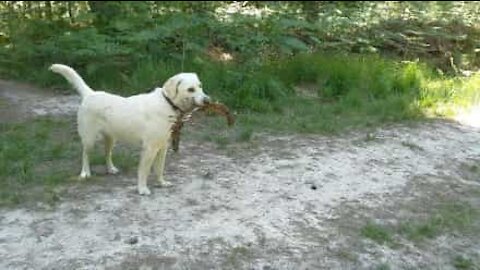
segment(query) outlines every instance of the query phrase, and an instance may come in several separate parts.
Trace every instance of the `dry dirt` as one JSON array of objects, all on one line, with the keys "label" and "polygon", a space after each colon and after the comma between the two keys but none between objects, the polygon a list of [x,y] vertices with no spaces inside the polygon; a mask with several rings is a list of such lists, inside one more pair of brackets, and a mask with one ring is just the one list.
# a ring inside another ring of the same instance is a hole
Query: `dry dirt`
[{"label": "dry dirt", "polygon": [[[453,254],[466,254],[475,260],[480,259],[480,240],[462,235],[442,235],[422,245],[407,243],[396,249],[377,244],[361,236],[359,230],[367,219],[400,219],[409,215],[408,209],[427,207],[431,201],[447,197],[454,200],[469,198],[477,208],[480,203],[471,192],[480,190],[480,174],[469,173],[465,168],[480,165],[480,133],[478,128],[456,122],[431,121],[408,125],[397,125],[379,128],[370,132],[356,131],[337,137],[315,136],[255,136],[251,144],[238,147],[233,151],[218,149],[213,144],[183,140],[179,154],[169,153],[165,177],[175,185],[170,188],[160,188],[150,179],[152,196],[137,196],[134,175],[103,176],[96,180],[72,185],[61,194],[59,203],[52,207],[45,205],[0,209],[0,269],[379,269],[455,269],[452,262]],[[67,115],[74,113],[80,99],[76,95],[60,96],[23,85],[0,81],[0,121],[15,121],[48,114]],[[102,175],[102,169],[96,167],[96,173]]]}]

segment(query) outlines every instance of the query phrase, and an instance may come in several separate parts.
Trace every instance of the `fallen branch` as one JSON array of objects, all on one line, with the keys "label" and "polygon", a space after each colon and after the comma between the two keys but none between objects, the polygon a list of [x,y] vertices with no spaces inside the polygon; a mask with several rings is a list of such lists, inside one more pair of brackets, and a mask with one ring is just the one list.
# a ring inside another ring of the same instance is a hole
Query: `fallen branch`
[{"label": "fallen branch", "polygon": [[208,113],[213,113],[218,114],[225,117],[227,121],[228,126],[232,126],[235,122],[235,118],[230,112],[229,108],[225,105],[217,102],[218,103],[210,103],[196,109],[188,113],[183,114],[179,115],[175,123],[172,127],[171,141],[173,150],[176,152],[178,152],[180,140],[181,130],[185,122],[189,122],[192,118],[193,113],[197,111],[202,111]]}]

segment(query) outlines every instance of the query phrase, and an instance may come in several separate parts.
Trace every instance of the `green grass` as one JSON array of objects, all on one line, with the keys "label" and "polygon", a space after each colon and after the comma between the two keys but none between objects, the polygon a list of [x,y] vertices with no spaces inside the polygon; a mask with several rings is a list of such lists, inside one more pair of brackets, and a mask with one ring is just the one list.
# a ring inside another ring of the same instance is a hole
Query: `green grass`
[{"label": "green grass", "polygon": [[441,234],[448,232],[466,232],[470,230],[474,224],[480,217],[478,211],[470,206],[469,204],[463,203],[445,203],[440,206],[438,210],[425,220],[409,221],[405,222],[399,226],[399,232],[404,235],[410,240],[419,241],[424,239],[433,238]]},{"label": "green grass", "polygon": [[424,151],[424,149],[420,146],[412,142],[407,141],[403,141],[401,144],[406,147],[414,151]]},{"label": "green grass", "polygon": [[[72,175],[72,166],[78,159],[78,143],[75,142],[75,129],[66,121],[58,121],[47,119],[39,119],[41,120],[30,121],[26,123],[12,124],[0,124],[0,139],[1,143],[0,160],[0,180],[2,188],[0,190],[1,197],[0,201],[0,205],[7,205],[11,203],[19,203],[33,197],[52,197],[56,186],[62,183],[68,182]],[[40,187],[40,192],[35,188]],[[32,193],[32,189],[37,191]]]},{"label": "green grass", "polygon": [[374,268],[377,270],[389,270],[391,269],[389,265],[390,264],[384,263],[382,263],[378,265]]},{"label": "green grass", "polygon": [[336,257],[337,256],[343,260],[351,261],[353,262],[357,261],[359,256],[355,253],[352,251],[348,250],[344,249],[346,250],[340,250],[336,253]]},{"label": "green grass", "polygon": [[470,258],[464,256],[458,255],[459,256],[455,256],[452,263],[455,268],[461,270],[468,270],[479,269],[479,267],[475,265],[474,261]]},{"label": "green grass", "polygon": [[[23,123],[11,124],[0,124],[0,138],[1,142],[0,161],[0,207],[30,201],[39,200],[52,203],[58,200],[57,190],[64,184],[76,181],[80,168],[81,147],[75,124],[71,121],[63,120],[52,120],[48,118],[41,118]],[[136,168],[138,157],[138,152],[125,149],[121,146],[116,146],[114,153],[114,163],[125,173],[130,172]],[[100,142],[91,156],[91,165],[103,165],[105,161],[104,152]]]},{"label": "green grass", "polygon": [[392,233],[387,227],[369,222],[369,223],[364,226],[361,230],[361,235],[374,241],[380,244],[390,243],[393,241],[392,237]]},{"label": "green grass", "polygon": [[420,242],[428,239],[432,239],[440,235],[450,233],[479,233],[478,223],[480,222],[480,213],[468,203],[452,202],[446,202],[438,206],[433,213],[426,217],[413,220],[403,221],[396,225],[382,225],[369,222],[361,228],[361,235],[367,238],[371,239],[379,244],[394,244],[396,237],[402,237],[415,242]]},{"label": "green grass", "polygon": [[254,253],[253,253],[251,249],[243,246],[238,246],[240,247],[235,247],[230,250],[228,254],[224,263],[223,262],[224,267],[234,269],[242,268],[242,263],[246,261],[250,261],[252,258]]},{"label": "green grass", "polygon": [[[5,206],[36,201],[43,201],[49,203],[53,203],[59,200],[58,192],[65,184],[76,182],[80,168],[81,146],[74,122],[65,120],[53,120],[46,117],[21,123],[9,124],[4,123],[0,124],[0,202],[0,206]],[[137,166],[138,155],[121,147],[116,147],[113,158],[115,163],[123,172],[130,172]],[[103,150],[99,142],[98,147],[91,155],[91,165],[103,165],[105,161]]]},{"label": "green grass", "polygon": [[[129,173],[133,172],[136,168],[140,159],[140,154],[139,149],[135,149],[134,147],[130,147],[126,145],[118,143],[115,147],[112,155],[112,159],[116,167],[121,170],[122,173]],[[103,166],[105,164],[105,160],[104,145],[102,140],[96,143],[95,151],[90,155],[90,162],[91,166],[99,165]],[[79,148],[78,153],[80,156],[81,152],[81,148]]]}]

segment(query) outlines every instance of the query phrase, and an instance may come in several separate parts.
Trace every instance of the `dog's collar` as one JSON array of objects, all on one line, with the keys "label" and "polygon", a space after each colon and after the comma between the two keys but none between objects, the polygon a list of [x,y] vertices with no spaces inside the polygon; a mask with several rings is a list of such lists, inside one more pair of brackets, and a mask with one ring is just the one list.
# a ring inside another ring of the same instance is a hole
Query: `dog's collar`
[{"label": "dog's collar", "polygon": [[172,100],[165,95],[163,91],[162,92],[163,97],[167,100],[167,101],[172,108],[173,110],[181,112],[183,115],[185,112],[172,102]]}]

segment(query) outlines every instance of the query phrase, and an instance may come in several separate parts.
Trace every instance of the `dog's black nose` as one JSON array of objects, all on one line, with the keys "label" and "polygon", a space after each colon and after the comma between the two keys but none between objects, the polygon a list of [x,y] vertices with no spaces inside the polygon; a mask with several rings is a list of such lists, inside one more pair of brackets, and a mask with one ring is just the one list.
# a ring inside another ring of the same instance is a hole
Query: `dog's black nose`
[{"label": "dog's black nose", "polygon": [[205,104],[207,104],[211,103],[211,100],[209,96],[205,96],[203,100],[204,105]]}]

